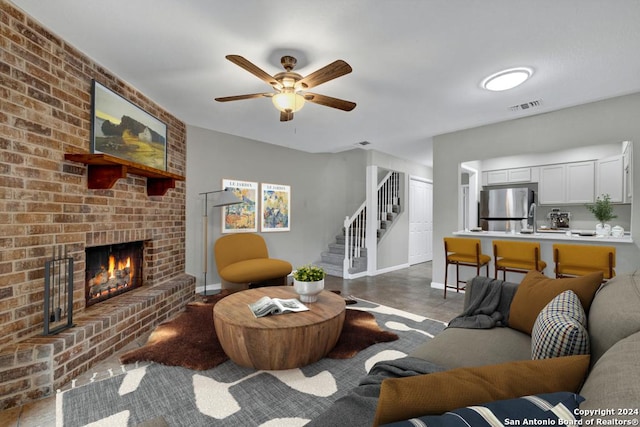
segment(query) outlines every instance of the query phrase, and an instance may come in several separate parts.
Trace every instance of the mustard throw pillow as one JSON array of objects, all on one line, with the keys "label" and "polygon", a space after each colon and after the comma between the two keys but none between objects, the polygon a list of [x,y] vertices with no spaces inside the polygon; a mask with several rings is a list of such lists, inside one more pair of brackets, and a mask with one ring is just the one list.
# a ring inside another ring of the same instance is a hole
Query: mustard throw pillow
[{"label": "mustard throw pillow", "polygon": [[510,307],[510,313],[507,326],[530,335],[537,317],[544,307],[555,297],[566,290],[572,290],[578,297],[586,313],[588,313],[591,303],[597,290],[601,284],[603,276],[602,271],[583,276],[574,278],[551,279],[534,270],[527,273],[518,287]]},{"label": "mustard throw pillow", "polygon": [[442,372],[409,377],[385,379],[382,383],[381,390],[374,422],[374,426],[429,414],[439,414],[462,407],[481,404],[492,401],[516,398],[522,396],[563,391],[577,392],[587,373],[590,359],[588,355],[572,356],[544,359],[519,361],[478,367],[460,368]]}]

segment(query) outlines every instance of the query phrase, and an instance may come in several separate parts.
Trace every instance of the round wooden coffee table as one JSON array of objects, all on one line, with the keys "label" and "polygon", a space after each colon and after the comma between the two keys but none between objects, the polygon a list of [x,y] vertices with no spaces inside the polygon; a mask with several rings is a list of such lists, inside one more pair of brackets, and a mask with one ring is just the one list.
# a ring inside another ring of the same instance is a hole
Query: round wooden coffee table
[{"label": "round wooden coffee table", "polygon": [[335,346],[342,330],[345,316],[345,302],[343,298],[329,291],[322,291],[318,296],[317,302],[305,304],[310,311],[270,315],[256,319],[247,305],[265,296],[276,298],[299,298],[292,286],[257,288],[234,293],[222,299],[215,304],[213,313],[216,333],[223,349],[233,362],[241,366],[265,370],[279,370],[301,367],[317,361],[327,354]]}]

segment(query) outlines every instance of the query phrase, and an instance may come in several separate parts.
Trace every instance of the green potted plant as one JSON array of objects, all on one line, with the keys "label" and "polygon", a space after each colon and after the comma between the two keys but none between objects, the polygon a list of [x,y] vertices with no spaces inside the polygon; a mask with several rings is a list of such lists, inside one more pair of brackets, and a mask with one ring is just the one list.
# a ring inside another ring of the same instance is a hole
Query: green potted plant
[{"label": "green potted plant", "polygon": [[295,291],[300,295],[300,300],[303,302],[316,302],[318,295],[324,288],[324,282],[325,272],[321,267],[309,264],[297,268],[293,274]]},{"label": "green potted plant", "polygon": [[600,236],[605,236],[610,234],[611,230],[610,224],[606,224],[604,223],[618,217],[613,214],[613,207],[610,196],[609,194],[603,194],[597,197],[595,203],[586,205],[587,209],[594,215],[599,222],[596,226],[596,234]]}]

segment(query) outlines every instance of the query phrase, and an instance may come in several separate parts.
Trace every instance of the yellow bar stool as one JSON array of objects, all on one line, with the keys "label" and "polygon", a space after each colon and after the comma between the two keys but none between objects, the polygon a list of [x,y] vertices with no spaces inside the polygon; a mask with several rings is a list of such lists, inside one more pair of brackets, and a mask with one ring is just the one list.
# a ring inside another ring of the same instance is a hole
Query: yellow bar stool
[{"label": "yellow bar stool", "polygon": [[546,262],[540,259],[540,242],[528,242],[512,240],[493,240],[493,250],[495,270],[494,278],[498,279],[498,272],[502,270],[503,276],[503,280],[506,280],[506,273],[507,271],[527,274],[528,271],[535,270],[542,272],[547,266]]},{"label": "yellow bar stool", "polygon": [[[476,274],[480,276],[480,270],[482,266],[486,266],[486,275],[489,276],[489,264],[491,257],[481,253],[481,243],[480,239],[450,237],[446,237],[444,242],[446,261],[444,291],[444,298],[446,299],[447,288],[456,289],[456,293],[465,288],[459,284],[466,282],[459,279],[459,266],[467,266],[476,267]],[[456,265],[456,286],[448,285],[448,269],[450,264]]]},{"label": "yellow bar stool", "polygon": [[559,244],[553,244],[553,254],[555,266],[555,272],[556,278],[582,276],[592,273],[602,271],[604,281],[613,278],[615,274],[616,250],[615,246],[587,245]]}]

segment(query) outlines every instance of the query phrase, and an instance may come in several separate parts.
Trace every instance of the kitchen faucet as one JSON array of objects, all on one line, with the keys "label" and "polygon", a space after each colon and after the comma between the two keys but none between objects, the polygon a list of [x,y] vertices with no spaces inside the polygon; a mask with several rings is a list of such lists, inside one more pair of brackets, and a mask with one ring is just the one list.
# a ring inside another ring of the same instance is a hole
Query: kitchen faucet
[{"label": "kitchen faucet", "polygon": [[537,211],[537,207],[535,203],[531,203],[530,208],[528,213],[528,217],[533,219],[532,220],[532,227],[534,234],[536,230],[537,228],[536,221],[537,221],[536,217]]}]

